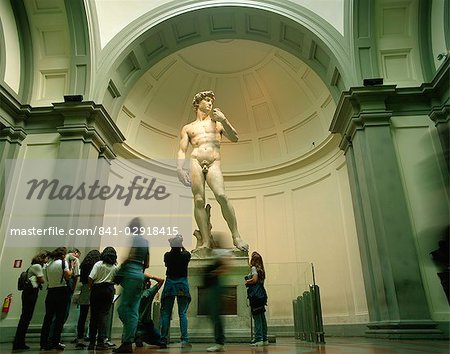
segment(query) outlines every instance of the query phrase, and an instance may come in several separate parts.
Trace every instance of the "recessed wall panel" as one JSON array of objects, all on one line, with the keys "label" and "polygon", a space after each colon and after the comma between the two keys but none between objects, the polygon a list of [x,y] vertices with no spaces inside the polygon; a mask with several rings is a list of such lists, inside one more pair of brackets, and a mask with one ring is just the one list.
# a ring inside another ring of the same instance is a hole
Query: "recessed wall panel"
[{"label": "recessed wall panel", "polygon": [[274,122],[268,104],[265,102],[261,103],[252,107],[255,124],[258,130],[262,130],[269,129],[274,127]]},{"label": "recessed wall panel", "polygon": [[305,153],[321,142],[324,137],[323,128],[319,119],[316,112],[301,123],[290,128],[284,131],[284,133],[287,149],[289,154],[296,154],[296,155]]},{"label": "recessed wall panel", "polygon": [[278,137],[275,133],[275,135],[265,137],[258,139],[259,144],[260,156],[262,161],[268,161],[276,159],[280,157],[281,153],[280,148],[280,144],[278,138]]},{"label": "recessed wall panel", "polygon": [[254,158],[253,143],[250,141],[240,141],[236,143],[222,142],[221,149],[221,158],[222,164],[225,169],[227,165],[234,166],[244,165],[248,163],[254,163]]},{"label": "recessed wall panel", "polygon": [[382,60],[384,72],[386,81],[408,81],[413,79],[412,74],[411,62],[409,56],[409,51],[405,52],[388,52],[382,53]]},{"label": "recessed wall panel", "polygon": [[263,198],[264,231],[265,243],[266,247],[265,252],[265,262],[270,263],[276,263],[294,261],[295,257],[295,253],[293,249],[293,242],[292,237],[288,232],[287,221],[286,198],[285,192],[271,195],[265,195]]},{"label": "recessed wall panel", "polygon": [[63,102],[63,97],[66,92],[66,84],[67,74],[64,72],[42,72],[41,78],[42,82],[42,86],[41,99],[55,99],[55,102]]},{"label": "recessed wall panel", "polygon": [[153,158],[157,158],[168,159],[175,158],[175,147],[178,147],[176,136],[169,135],[150,126],[144,123],[141,123],[138,130],[136,137],[135,144],[138,149],[148,156]]}]

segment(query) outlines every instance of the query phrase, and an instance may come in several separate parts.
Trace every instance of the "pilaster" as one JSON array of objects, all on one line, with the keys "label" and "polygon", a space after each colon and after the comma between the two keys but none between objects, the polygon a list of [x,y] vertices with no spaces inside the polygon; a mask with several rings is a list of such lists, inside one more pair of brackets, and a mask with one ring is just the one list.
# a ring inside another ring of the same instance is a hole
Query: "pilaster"
[{"label": "pilaster", "polygon": [[[59,170],[58,175],[63,176],[65,183],[77,186],[84,182],[91,183],[98,180],[99,185],[107,185],[110,171],[110,161],[116,157],[112,147],[116,143],[120,143],[125,139],[117,127],[103,107],[92,102],[85,102],[73,103],[54,103],[55,113],[62,117],[61,124],[55,128],[60,135],[60,141],[58,155],[58,160],[71,160],[70,174],[65,175]],[[60,208],[56,203],[53,207],[59,209],[49,211],[50,214],[66,215],[61,220],[61,227],[84,228],[92,228],[96,225],[101,226],[103,222],[103,218],[106,201],[97,199],[93,201],[87,199],[77,200],[73,199],[70,204],[65,203]],[[90,240],[91,244],[82,246],[99,247],[101,241],[99,237],[95,237]],[[73,245],[76,240],[69,240]]]},{"label": "pilaster", "polygon": [[3,217],[5,204],[4,206],[4,202],[6,201],[8,191],[6,189],[6,183],[7,173],[9,174],[13,171],[6,171],[7,164],[6,161],[16,159],[23,141],[26,137],[26,133],[23,128],[19,127],[5,126],[0,124],[0,189],[0,221]]},{"label": "pilaster", "polygon": [[[425,338],[440,337],[440,332],[431,318],[423,281],[420,270],[413,224],[409,213],[408,200],[404,186],[391,125],[391,118],[394,114],[398,115],[402,100],[409,101],[412,97],[399,97],[399,93],[395,86],[380,86],[355,88],[343,93],[331,126],[332,132],[341,134],[342,138],[340,146],[346,153],[353,202],[370,319],[366,335],[391,338]],[[417,112],[426,112],[429,107],[423,99],[415,102]]]},{"label": "pilaster", "polygon": [[450,146],[450,105],[446,105],[446,106],[433,109],[430,113],[430,118],[435,124],[438,134],[440,142],[442,147],[444,160],[447,166],[448,171],[450,172],[450,152],[449,154]]}]

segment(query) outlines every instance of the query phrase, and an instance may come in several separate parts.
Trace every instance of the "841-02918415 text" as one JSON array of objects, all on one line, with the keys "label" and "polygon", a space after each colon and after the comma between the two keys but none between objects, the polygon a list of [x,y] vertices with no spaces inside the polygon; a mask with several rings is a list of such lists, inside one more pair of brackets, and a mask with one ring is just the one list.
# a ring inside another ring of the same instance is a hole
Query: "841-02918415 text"
[{"label": "841-02918415 text", "polygon": [[113,236],[122,235],[131,235],[154,236],[176,236],[179,232],[179,226],[164,226],[130,227],[126,227],[122,228],[114,226],[108,226],[106,227],[99,227],[98,234],[101,235],[109,235]]},{"label": "841-02918415 text", "polygon": [[174,236],[180,233],[178,226],[166,226],[158,225],[156,226],[137,227],[99,226],[94,226],[90,228],[71,228],[67,229],[55,226],[51,226],[42,228],[35,227],[25,228],[11,228],[9,231],[10,236],[123,236],[135,236],[139,235],[144,236]]}]

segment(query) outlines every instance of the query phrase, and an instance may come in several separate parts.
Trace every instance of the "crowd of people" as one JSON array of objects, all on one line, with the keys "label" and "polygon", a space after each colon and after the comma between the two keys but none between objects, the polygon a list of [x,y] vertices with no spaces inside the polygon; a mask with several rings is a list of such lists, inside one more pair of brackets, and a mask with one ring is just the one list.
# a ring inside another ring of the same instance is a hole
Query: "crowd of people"
[{"label": "crowd of people", "polygon": [[[118,265],[116,250],[112,247],[106,247],[101,251],[91,249],[80,263],[81,252],[77,249],[68,250],[64,247],[59,247],[50,252],[40,252],[31,260],[31,265],[27,270],[31,285],[22,291],[22,312],[14,339],[12,349],[16,351],[30,349],[25,340],[40,290],[46,287],[45,312],[40,334],[40,350],[64,350],[66,345],[61,342],[61,334],[69,313],[73,295],[77,287],[80,291],[76,301],[79,309],[75,340],[71,342],[77,349],[98,350],[112,349],[114,353],[133,353],[133,342],[138,347],[142,347],[145,343],[167,349],[169,342],[170,323],[175,299],[177,302],[181,348],[192,348],[188,333],[188,320],[187,313],[191,298],[188,277],[188,267],[192,254],[184,248],[182,236],[178,235],[169,240],[170,250],[163,255],[166,272],[165,279],[150,274],[147,270],[149,266],[149,250],[148,241],[142,236],[134,237],[133,244],[125,261]],[[225,334],[221,313],[222,278],[227,273],[229,253],[220,250],[215,253],[214,261],[205,269],[204,286],[207,290],[210,315],[214,331],[215,344],[207,349],[208,352],[224,351]],[[257,346],[268,345],[267,326],[265,315],[266,297],[263,303],[256,304],[249,298],[255,326],[255,337],[250,345]],[[119,347],[110,341],[109,327],[113,301],[115,300],[116,286],[121,286],[119,306],[117,312],[124,327]],[[250,271],[243,281],[248,289],[257,284],[263,287],[265,276],[264,266],[260,253],[253,252],[250,259]],[[152,307],[155,296],[162,287],[160,317],[160,328],[155,327],[152,317]],[[131,221],[130,226],[140,228],[140,220],[136,218]],[[85,326],[89,318],[89,325]]]}]

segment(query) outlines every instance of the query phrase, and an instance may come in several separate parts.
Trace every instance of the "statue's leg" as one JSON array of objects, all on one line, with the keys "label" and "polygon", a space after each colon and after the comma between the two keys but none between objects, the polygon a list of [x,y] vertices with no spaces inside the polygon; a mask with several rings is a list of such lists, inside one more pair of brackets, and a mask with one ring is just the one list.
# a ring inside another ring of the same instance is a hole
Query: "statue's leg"
[{"label": "statue's leg", "polygon": [[205,209],[205,178],[201,167],[195,159],[191,164],[191,187],[193,195],[194,201],[194,216],[200,233],[197,244],[197,248],[204,247],[210,247],[210,234],[208,224],[208,217],[207,213]]},{"label": "statue's leg", "polygon": [[229,228],[232,235],[234,245],[237,248],[244,251],[248,251],[248,245],[241,237],[238,230],[236,218],[234,209],[232,205],[225,194],[224,183],[222,174],[220,169],[220,165],[219,161],[215,161],[210,167],[207,175],[206,176],[206,180],[209,186],[213,192],[217,201],[221,208],[222,214]]}]

